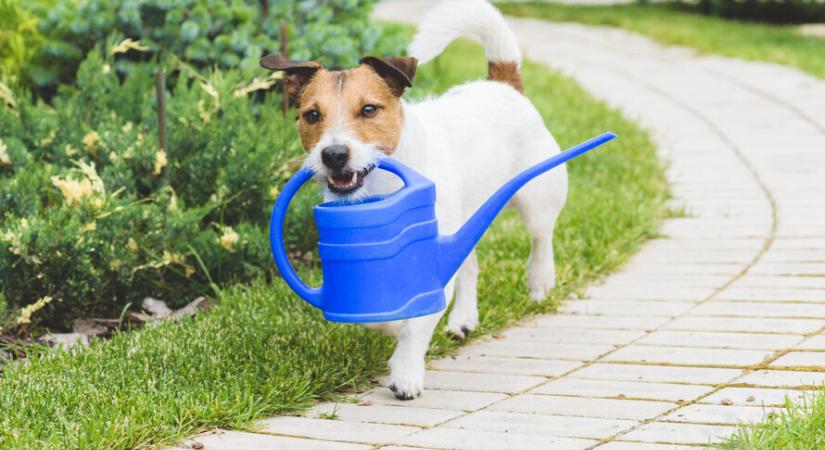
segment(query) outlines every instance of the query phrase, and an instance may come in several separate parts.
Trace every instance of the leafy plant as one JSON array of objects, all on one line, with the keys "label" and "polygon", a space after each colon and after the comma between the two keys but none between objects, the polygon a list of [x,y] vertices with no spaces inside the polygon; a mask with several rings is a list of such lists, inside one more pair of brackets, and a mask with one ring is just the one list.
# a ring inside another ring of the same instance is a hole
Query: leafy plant
[{"label": "leafy plant", "polygon": [[0,78],[16,80],[19,76],[20,68],[28,66],[35,57],[38,49],[44,40],[37,28],[38,21],[36,17],[28,11],[22,8],[17,0],[0,0]]},{"label": "leafy plant", "polygon": [[284,19],[289,25],[289,50],[293,57],[303,59],[313,58],[332,67],[353,66],[364,53],[396,53],[402,51],[404,40],[400,35],[384,32],[381,26],[370,22],[369,14],[376,0],[139,0],[120,1],[100,0],[58,0],[52,7],[37,2],[31,8],[43,19],[41,30],[50,40],[41,47],[41,64],[30,71],[38,86],[52,86],[57,82],[70,82],[77,66],[90,49],[102,46],[110,39],[118,41],[128,38],[141,43],[146,52],[129,52],[129,58],[118,61],[116,69],[127,73],[134,61],[147,60],[159,55],[175,55],[200,68],[257,70],[260,57],[265,53],[279,52],[279,22]]},{"label": "leafy plant", "polygon": [[701,0],[698,5],[705,13],[725,18],[740,19],[776,23],[797,23],[825,21],[825,3],[821,0]]},{"label": "leafy plant", "polygon": [[[291,119],[282,114],[278,97],[265,91],[272,84],[259,79],[247,84],[239,72],[214,70],[204,77],[181,63],[168,69],[178,76],[167,94],[168,146],[160,146],[152,65],[138,63],[122,82],[112,69],[117,63],[111,52],[92,51],[78,68],[76,86],[64,86],[49,106],[18,93],[13,100],[16,105],[0,109],[0,289],[11,307],[18,308],[50,295],[53,299],[38,316],[47,317],[46,325],[59,326],[79,315],[116,316],[124,306],[151,295],[178,307],[197,295],[207,293],[209,284],[239,281],[272,274],[266,231],[269,209],[279,186],[300,164],[301,151]],[[307,248],[313,236],[309,218],[302,218],[314,196],[311,191],[288,234],[291,248]]]}]

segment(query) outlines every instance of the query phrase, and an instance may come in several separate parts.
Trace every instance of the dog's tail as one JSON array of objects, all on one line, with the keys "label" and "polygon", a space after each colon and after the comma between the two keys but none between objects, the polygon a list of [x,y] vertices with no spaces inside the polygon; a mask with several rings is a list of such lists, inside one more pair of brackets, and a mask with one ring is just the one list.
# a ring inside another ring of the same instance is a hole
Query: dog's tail
[{"label": "dog's tail", "polygon": [[520,92],[523,92],[519,68],[521,55],[516,38],[497,9],[486,0],[448,0],[441,3],[429,11],[419,26],[416,34],[407,52],[418,59],[422,64],[437,57],[450,42],[461,36],[468,36],[480,40],[484,48],[488,61],[488,79],[505,83],[510,85]]}]

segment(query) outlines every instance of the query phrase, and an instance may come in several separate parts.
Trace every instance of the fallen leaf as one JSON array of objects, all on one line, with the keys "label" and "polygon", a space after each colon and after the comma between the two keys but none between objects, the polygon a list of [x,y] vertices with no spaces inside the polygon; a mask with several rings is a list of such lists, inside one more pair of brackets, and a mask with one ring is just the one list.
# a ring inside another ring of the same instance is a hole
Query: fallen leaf
[{"label": "fallen leaf", "polygon": [[372,406],[373,404],[374,403],[370,400],[364,400],[357,405],[362,406]]},{"label": "fallen leaf", "polygon": [[733,405],[733,401],[731,399],[725,398],[721,400],[721,404],[725,406],[729,406]]}]

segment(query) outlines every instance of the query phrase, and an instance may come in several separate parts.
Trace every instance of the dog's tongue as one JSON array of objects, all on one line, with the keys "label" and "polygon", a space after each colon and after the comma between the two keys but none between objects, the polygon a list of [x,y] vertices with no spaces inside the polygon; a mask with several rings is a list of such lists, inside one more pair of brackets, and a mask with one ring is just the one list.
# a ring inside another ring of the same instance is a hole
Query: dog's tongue
[{"label": "dog's tongue", "polygon": [[357,182],[358,176],[357,172],[350,173],[352,174],[336,175],[332,176],[330,180],[333,183],[331,183],[334,187],[344,189],[353,186]]}]

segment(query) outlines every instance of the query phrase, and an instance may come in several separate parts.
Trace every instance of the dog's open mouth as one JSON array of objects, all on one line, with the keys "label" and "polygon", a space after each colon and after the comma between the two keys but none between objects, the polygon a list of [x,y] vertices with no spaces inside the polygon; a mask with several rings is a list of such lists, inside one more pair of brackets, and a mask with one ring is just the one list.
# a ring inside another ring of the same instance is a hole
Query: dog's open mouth
[{"label": "dog's open mouth", "polygon": [[354,192],[363,186],[364,180],[367,175],[373,168],[369,167],[356,172],[346,169],[343,172],[334,174],[327,177],[328,187],[331,192],[340,195],[347,195]]}]

